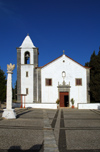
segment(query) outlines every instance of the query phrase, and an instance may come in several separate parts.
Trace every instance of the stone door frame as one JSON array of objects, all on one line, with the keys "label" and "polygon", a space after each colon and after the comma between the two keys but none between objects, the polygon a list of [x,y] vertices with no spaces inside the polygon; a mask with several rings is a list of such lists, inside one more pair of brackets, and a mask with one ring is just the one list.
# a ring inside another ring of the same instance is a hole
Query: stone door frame
[{"label": "stone door frame", "polygon": [[67,86],[64,80],[62,84],[59,84],[58,82],[58,87],[57,85],[58,89],[58,99],[60,99],[60,92],[66,92],[64,93],[68,92],[69,94],[69,108],[70,106],[70,88],[71,88],[70,84],[67,84]]}]

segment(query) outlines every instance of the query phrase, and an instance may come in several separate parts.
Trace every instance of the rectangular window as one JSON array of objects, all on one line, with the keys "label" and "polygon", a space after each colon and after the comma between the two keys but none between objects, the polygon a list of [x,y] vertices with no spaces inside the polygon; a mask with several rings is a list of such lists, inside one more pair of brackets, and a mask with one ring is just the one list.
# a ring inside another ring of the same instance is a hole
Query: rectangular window
[{"label": "rectangular window", "polygon": [[28,77],[28,72],[26,72],[26,77]]},{"label": "rectangular window", "polygon": [[26,90],[26,94],[30,93],[29,92],[27,87]]},{"label": "rectangular window", "polygon": [[82,86],[82,79],[80,78],[78,79],[77,77],[76,82],[76,86]]},{"label": "rectangular window", "polygon": [[45,80],[46,84],[45,82],[46,86],[52,86],[52,79],[47,79]]}]

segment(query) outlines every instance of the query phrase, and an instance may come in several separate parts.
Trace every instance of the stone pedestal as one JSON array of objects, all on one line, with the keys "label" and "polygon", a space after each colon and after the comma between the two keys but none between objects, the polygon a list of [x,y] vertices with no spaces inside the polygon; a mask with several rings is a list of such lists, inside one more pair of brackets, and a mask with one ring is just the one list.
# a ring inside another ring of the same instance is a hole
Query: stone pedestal
[{"label": "stone pedestal", "polygon": [[7,68],[8,72],[7,70],[8,75],[7,80],[7,88],[6,103],[6,109],[4,109],[4,111],[2,115],[3,118],[8,119],[15,119],[16,117],[16,113],[15,113],[13,108],[12,110],[12,73],[14,72],[12,72],[15,67],[15,65],[12,65],[10,62],[10,65],[7,65]]},{"label": "stone pedestal", "polygon": [[8,119],[16,119],[16,114],[14,110],[15,109],[4,109],[4,111],[2,115],[3,118]]}]

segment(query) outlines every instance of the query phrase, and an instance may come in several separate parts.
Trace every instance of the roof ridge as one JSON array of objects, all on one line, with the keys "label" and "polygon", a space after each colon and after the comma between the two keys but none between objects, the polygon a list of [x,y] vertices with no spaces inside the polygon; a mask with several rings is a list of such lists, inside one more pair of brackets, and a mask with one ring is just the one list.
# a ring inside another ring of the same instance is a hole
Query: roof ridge
[{"label": "roof ridge", "polygon": [[68,56],[64,54],[60,56],[53,60],[49,62],[43,66],[37,67],[35,68],[41,68],[41,69],[53,62],[58,59],[64,55],[68,58],[70,59],[81,66],[86,69],[86,68],[90,68],[92,67],[88,67],[84,66],[73,59]]},{"label": "roof ridge", "polygon": [[53,62],[58,59],[62,56],[64,55],[62,55],[53,60],[43,66],[40,67],[42,68]]},{"label": "roof ridge", "polygon": [[78,64],[85,68],[83,65],[73,59],[66,55],[65,56],[67,57]]}]

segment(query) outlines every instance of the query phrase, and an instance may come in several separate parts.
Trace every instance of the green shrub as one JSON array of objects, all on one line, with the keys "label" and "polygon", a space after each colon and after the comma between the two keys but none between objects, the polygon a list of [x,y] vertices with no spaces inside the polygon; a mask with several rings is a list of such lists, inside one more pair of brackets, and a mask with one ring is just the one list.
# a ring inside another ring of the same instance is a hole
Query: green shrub
[{"label": "green shrub", "polygon": [[71,102],[73,106],[74,104],[74,99],[72,97]]},{"label": "green shrub", "polygon": [[56,103],[59,104],[60,100],[58,99],[57,98]]}]

